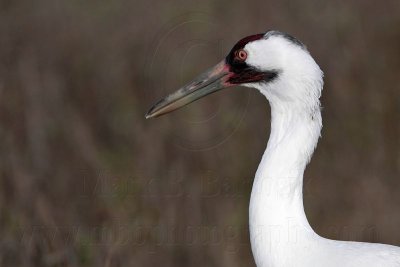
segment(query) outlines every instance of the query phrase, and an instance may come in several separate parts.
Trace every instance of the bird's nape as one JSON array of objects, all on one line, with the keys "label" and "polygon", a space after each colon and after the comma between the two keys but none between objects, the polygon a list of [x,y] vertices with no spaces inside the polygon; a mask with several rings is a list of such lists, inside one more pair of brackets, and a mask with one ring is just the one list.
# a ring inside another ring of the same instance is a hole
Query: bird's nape
[{"label": "bird's nape", "polygon": [[322,120],[319,100],[323,86],[323,73],[304,45],[294,37],[277,31],[271,31],[263,35],[252,35],[239,41],[224,60],[177,91],[163,99],[153,106],[146,115],[146,118],[156,117],[170,112],[223,88],[238,84],[256,88],[267,97],[271,108],[271,131],[265,152],[254,178],[249,209],[249,223],[251,247],[257,267],[280,266],[293,266],[304,267],[308,266],[345,267],[373,267],[377,266],[400,267],[400,248],[391,245],[329,240],[317,235],[308,223],[303,204],[303,181],[304,171],[313,153],[319,139],[322,126]]}]

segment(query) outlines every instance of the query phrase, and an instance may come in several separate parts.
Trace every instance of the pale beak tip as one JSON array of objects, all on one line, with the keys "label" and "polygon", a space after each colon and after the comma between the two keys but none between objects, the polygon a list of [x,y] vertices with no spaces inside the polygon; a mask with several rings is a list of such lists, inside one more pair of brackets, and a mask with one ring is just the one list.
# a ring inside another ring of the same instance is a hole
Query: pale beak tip
[{"label": "pale beak tip", "polygon": [[225,83],[224,77],[229,74],[228,68],[224,60],[215,66],[204,73],[200,75],[191,82],[181,88],[177,91],[162,99],[153,105],[145,115],[145,118],[148,119],[158,117],[162,115],[182,107],[198,99],[214,92],[223,88],[228,87]]},{"label": "pale beak tip", "polygon": [[153,118],[158,116],[158,112],[155,112],[155,105],[149,109],[145,115],[145,118],[148,119]]},{"label": "pale beak tip", "polygon": [[153,114],[150,113],[150,111],[145,114],[145,119],[149,119],[153,117]]}]

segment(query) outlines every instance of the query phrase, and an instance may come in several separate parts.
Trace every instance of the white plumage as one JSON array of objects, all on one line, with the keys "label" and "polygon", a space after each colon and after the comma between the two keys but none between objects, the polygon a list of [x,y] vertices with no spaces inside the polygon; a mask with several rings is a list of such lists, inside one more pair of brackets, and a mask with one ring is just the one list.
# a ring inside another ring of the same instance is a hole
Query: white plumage
[{"label": "white plumage", "polygon": [[271,31],[264,34],[252,35],[239,41],[223,61],[182,88],[154,105],[146,115],[146,118],[156,117],[174,110],[222,88],[238,84],[258,89],[269,101],[271,108],[271,131],[268,143],[255,177],[252,190],[249,211],[250,238],[253,253],[257,267],[391,267],[400,266],[400,248],[395,246],[380,244],[338,241],[326,239],[316,234],[309,224],[304,211],[302,190],[304,170],[312,155],[319,139],[322,123],[319,98],[323,87],[323,73],[305,47],[293,37],[277,31]]},{"label": "white plumage", "polygon": [[294,43],[280,35],[276,35],[265,39],[255,41],[247,44],[244,49],[248,52],[247,64],[263,69],[273,69],[282,70],[282,74],[276,79],[270,83],[253,83],[244,85],[256,88],[269,100],[271,108],[271,132],[267,147],[257,171],[252,190],[249,213],[251,242],[253,252],[257,266],[262,267],[308,267],[312,266],[335,267],[400,266],[400,248],[390,245],[329,240],[321,237],[315,233],[308,223],[304,210],[302,192],[304,170],[318,142],[322,125],[319,99],[323,85],[323,73],[305,48]]}]

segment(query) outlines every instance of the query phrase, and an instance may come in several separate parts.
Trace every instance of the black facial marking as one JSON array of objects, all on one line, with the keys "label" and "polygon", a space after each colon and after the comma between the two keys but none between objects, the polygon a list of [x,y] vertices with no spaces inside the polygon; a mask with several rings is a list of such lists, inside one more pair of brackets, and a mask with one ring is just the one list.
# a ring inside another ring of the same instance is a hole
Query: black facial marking
[{"label": "black facial marking", "polygon": [[231,50],[227,56],[225,60],[230,69],[233,74],[228,80],[232,84],[239,84],[255,82],[269,82],[275,79],[279,75],[279,71],[277,70],[261,71],[253,67],[248,65],[245,60],[241,60],[236,56],[237,52],[245,47],[249,43],[258,40],[263,39],[267,39],[274,36],[279,36],[285,39],[294,45],[298,46],[302,49],[307,50],[306,46],[294,37],[286,33],[272,30],[267,32],[263,34],[257,34],[246,37],[237,42]]},{"label": "black facial marking", "polygon": [[269,71],[260,71],[250,66],[244,61],[240,60],[235,56],[237,51],[244,48],[247,43],[251,42],[265,38],[265,34],[256,34],[244,38],[237,42],[228,55],[225,60],[230,69],[233,74],[228,80],[229,83],[234,84],[239,84],[255,82],[267,82],[271,81],[278,76],[278,71],[273,70]]},{"label": "black facial marking", "polygon": [[232,84],[239,84],[257,82],[270,82],[275,79],[278,75],[278,71],[270,71],[262,72],[252,68],[248,68],[238,75],[234,75],[229,78],[228,82]]},{"label": "black facial marking", "polygon": [[235,73],[239,73],[248,67],[246,63],[242,61],[236,59],[235,56],[236,51],[237,51],[244,48],[247,43],[264,38],[264,34],[256,34],[254,35],[248,36],[242,39],[235,44],[226,58],[226,63],[230,66],[230,70]]}]

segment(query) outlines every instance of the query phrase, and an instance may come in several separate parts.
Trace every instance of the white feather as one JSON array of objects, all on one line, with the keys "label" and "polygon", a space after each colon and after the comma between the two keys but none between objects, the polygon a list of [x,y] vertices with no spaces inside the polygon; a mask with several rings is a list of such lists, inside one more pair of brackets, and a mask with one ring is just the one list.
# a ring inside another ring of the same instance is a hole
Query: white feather
[{"label": "white feather", "polygon": [[245,86],[254,87],[267,97],[271,107],[271,132],[267,147],[256,174],[252,191],[249,211],[251,244],[256,264],[260,267],[319,266],[323,267],[338,266],[342,267],[351,266],[363,267],[374,266],[390,267],[395,266],[400,266],[400,248],[388,245],[356,242],[335,241],[323,238],[316,234],[309,224],[304,211],[302,190],[304,170],[317,144],[322,126],[319,98],[323,87],[323,73],[305,48],[294,43],[281,35],[277,34],[247,44],[244,49],[248,52],[247,64],[261,70],[275,70],[279,73],[276,79],[269,83],[246,84]]}]

